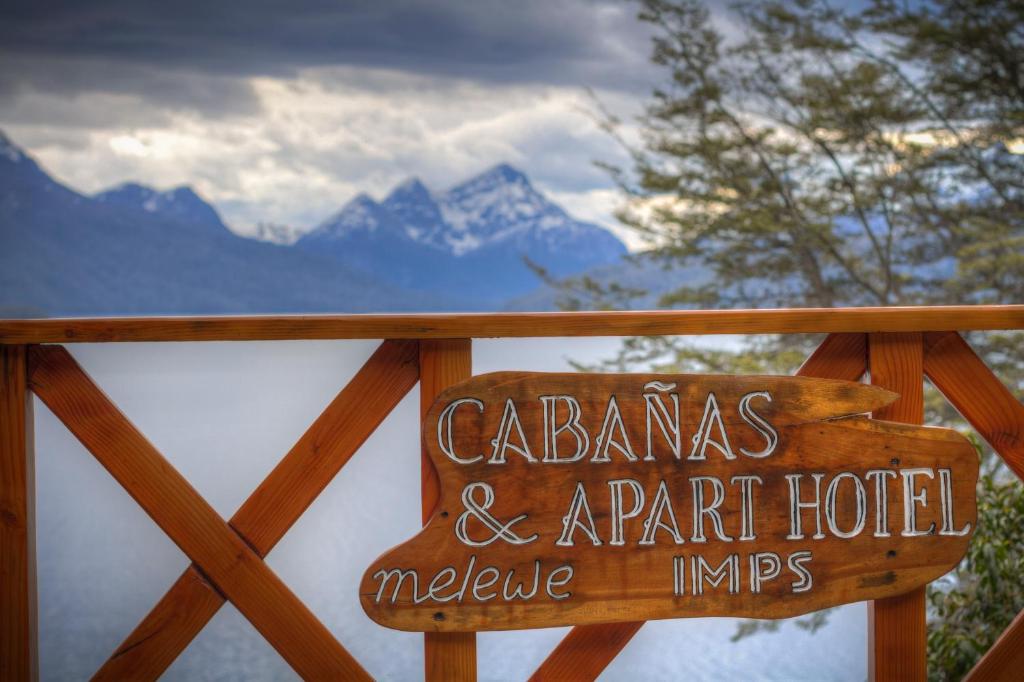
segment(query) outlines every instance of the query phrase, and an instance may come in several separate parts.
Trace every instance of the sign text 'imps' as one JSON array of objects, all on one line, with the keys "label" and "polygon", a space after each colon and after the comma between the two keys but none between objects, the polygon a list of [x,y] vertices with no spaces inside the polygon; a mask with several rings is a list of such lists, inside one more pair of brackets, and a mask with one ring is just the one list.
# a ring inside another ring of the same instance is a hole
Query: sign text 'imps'
[{"label": "sign text 'imps'", "polygon": [[965,553],[976,519],[977,455],[968,441],[953,430],[876,421],[864,415],[893,401],[897,395],[879,388],[845,381],[795,377],[498,373],[475,377],[442,393],[423,422],[425,448],[439,472],[442,490],[436,514],[416,537],[384,554],[364,573],[360,594],[363,607],[373,620],[392,628],[420,631],[492,630],[702,616],[787,617],[839,604],[892,596],[926,583],[949,571]]}]

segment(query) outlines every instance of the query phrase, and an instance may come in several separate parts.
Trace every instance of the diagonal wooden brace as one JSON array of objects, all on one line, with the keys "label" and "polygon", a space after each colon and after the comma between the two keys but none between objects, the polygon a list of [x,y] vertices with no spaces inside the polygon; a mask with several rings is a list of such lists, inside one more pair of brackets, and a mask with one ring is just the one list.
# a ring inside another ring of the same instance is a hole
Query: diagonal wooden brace
[{"label": "diagonal wooden brace", "polygon": [[[547,680],[594,680],[629,642],[644,622],[627,622],[610,624],[577,626],[573,628],[531,676],[531,682],[541,682]],[[859,333],[835,333],[829,335],[796,372],[800,376],[810,376],[858,381],[867,370],[867,336]]]},{"label": "diagonal wooden brace", "polygon": [[1020,479],[1024,480],[1024,407],[992,372],[957,332],[943,332],[925,334],[924,372],[933,384],[990,445]]},{"label": "diagonal wooden brace", "polygon": [[[229,522],[258,554],[265,556],[418,380],[418,341],[385,341],[242,506]],[[157,679],[210,620],[225,600],[205,579],[195,566],[190,566],[97,673],[93,679]]]},{"label": "diagonal wooden brace", "polygon": [[[1024,407],[976,354],[959,334],[954,332],[925,334],[924,371],[935,386],[992,447],[1018,477],[1024,480]],[[1018,615],[965,679],[971,681],[1002,681],[1019,680],[1024,663],[1024,612]]]},{"label": "diagonal wooden brace", "polygon": [[[306,678],[344,677],[367,678],[362,668],[261,560],[371,431],[359,438],[361,429],[339,417],[359,413],[337,408],[352,407],[352,392],[345,401],[340,394],[232,520],[236,528],[226,524],[99,390],[63,347],[36,347],[31,354],[31,386],[40,397],[183,550],[195,562],[120,649],[112,661],[124,660],[104,668],[111,677],[156,678],[208,621],[228,597],[298,672]],[[394,403],[416,382],[416,342],[385,343],[374,358],[396,368],[392,383],[406,386]],[[365,368],[356,378],[381,378]],[[389,403],[393,394],[377,385],[372,388],[388,396],[382,402]],[[367,394],[365,384],[357,387],[365,404]],[[249,528],[251,537],[240,534],[237,527]]]}]

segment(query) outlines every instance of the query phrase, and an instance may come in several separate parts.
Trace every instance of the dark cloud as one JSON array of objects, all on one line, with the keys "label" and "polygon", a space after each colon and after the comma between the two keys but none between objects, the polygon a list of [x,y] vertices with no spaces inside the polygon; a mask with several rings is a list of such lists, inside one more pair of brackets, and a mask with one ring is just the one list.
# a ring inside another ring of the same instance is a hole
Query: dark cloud
[{"label": "dark cloud", "polygon": [[[249,82],[241,78],[91,57],[63,58],[50,55],[35,56],[15,55],[4,58],[0,67],[0,116],[6,124],[29,124],[87,128],[121,126],[157,126],[168,122],[172,112],[185,110],[199,112],[210,118],[258,113],[260,106],[257,96]],[[71,100],[74,106],[60,105],[52,96]],[[87,94],[102,96],[87,98],[76,97]]]},{"label": "dark cloud", "polygon": [[[648,33],[635,18],[635,5],[619,0],[421,0],[326,2],[318,0],[219,2],[208,0],[174,0],[163,2],[132,0],[40,0],[6,5],[0,11],[0,93],[28,82],[34,88],[78,91],[117,88],[104,66],[128,66],[148,72],[176,72],[223,77],[264,75],[285,77],[304,67],[340,65],[389,68],[420,74],[461,77],[496,83],[543,83],[629,90],[648,86]],[[151,94],[162,88],[121,76],[120,85]],[[69,72],[48,68],[60,60],[79,65]],[[178,93],[178,98],[198,93]]]},{"label": "dark cloud", "polygon": [[417,174],[438,189],[503,160],[521,166],[542,186],[556,192],[583,193],[609,185],[606,174],[590,165],[593,159],[621,160],[609,137],[587,121],[582,87],[594,88],[618,112],[632,112],[660,75],[649,63],[650,35],[631,0],[288,0],[10,0],[0,3],[0,124],[67,182],[88,191],[129,179],[162,186],[195,182],[243,225],[266,219],[308,226],[358,191],[384,192],[406,175]]}]

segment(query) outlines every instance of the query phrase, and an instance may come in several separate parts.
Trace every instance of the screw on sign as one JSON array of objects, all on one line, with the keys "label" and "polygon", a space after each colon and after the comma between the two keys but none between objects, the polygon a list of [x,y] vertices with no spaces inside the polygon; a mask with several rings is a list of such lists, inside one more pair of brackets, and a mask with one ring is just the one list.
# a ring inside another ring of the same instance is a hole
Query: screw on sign
[{"label": "screw on sign", "polygon": [[425,447],[439,473],[442,489],[439,510],[417,536],[384,554],[367,569],[360,586],[361,605],[372,619],[391,628],[419,631],[495,630],[703,616],[788,617],[838,604],[894,596],[924,584],[951,570],[965,553],[976,519],[977,456],[968,441],[953,430],[878,421],[864,416],[898,397],[885,389],[851,382],[803,377],[500,373],[478,376],[445,390],[428,412],[423,427]]}]

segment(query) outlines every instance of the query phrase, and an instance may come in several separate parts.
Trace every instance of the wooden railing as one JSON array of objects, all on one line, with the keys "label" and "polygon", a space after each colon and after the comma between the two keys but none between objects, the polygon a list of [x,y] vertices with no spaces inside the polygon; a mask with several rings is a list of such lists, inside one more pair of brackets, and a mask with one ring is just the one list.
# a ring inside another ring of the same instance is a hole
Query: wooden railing
[{"label": "wooden railing", "polygon": [[[923,418],[923,381],[926,376],[1018,475],[1024,479],[1024,408],[973,352],[958,331],[1024,329],[1024,306],[960,306],[956,307],[498,314],[0,320],[0,680],[34,679],[37,673],[32,394],[43,401],[193,562],[97,672],[95,679],[156,679],[229,600],[305,679],[367,679],[368,673],[263,561],[269,552],[397,404],[418,382],[423,411],[445,387],[470,377],[472,338],[664,335],[828,333],[824,341],[797,372],[802,375],[857,380],[869,374],[871,381],[901,395],[875,417],[918,424]],[[341,339],[385,339],[378,349],[230,519],[224,520],[105,395],[61,344],[86,342]],[[869,614],[869,672],[876,680],[924,680],[926,676],[925,590],[871,603]],[[643,623],[575,626],[534,673],[533,680],[594,679],[626,645]],[[425,675],[429,680],[467,680],[476,678],[475,633],[429,633],[425,635]],[[1017,680],[1024,668],[1024,614],[1019,615],[970,675],[971,680]],[[422,457],[422,521],[433,515],[440,486],[430,462]]]}]

